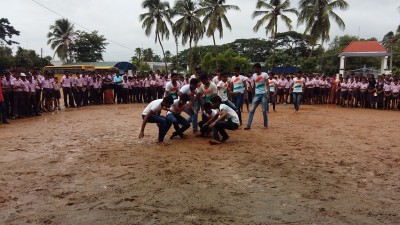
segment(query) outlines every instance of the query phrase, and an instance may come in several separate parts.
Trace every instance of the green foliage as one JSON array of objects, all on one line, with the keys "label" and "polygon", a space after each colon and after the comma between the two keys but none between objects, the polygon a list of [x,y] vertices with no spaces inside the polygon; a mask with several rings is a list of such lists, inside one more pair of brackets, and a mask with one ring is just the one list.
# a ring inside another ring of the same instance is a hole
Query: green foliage
[{"label": "green foliage", "polygon": [[[247,58],[252,62],[265,62],[268,56],[272,53],[273,43],[272,41],[268,41],[264,39],[261,39],[253,38],[251,39],[238,39],[231,43],[225,44],[225,50],[229,48],[231,48],[236,52],[241,55]],[[220,48],[218,51],[221,52]]]},{"label": "green foliage", "polygon": [[[346,10],[349,6],[346,0],[300,0],[299,4],[300,14],[299,12],[298,23],[299,25],[304,24],[306,27],[304,34],[309,34],[309,40],[311,45],[315,46],[320,39],[323,46],[324,42],[331,40],[330,39],[330,35],[331,19],[333,19],[339,27],[344,30],[345,26],[344,22],[334,11],[335,9]],[[312,55],[312,50],[310,53],[310,58]]]},{"label": "green foliage", "polygon": [[213,37],[214,46],[216,46],[215,37],[215,32],[218,31],[221,39],[223,38],[223,24],[231,31],[231,26],[227,17],[226,14],[228,10],[240,10],[239,6],[233,5],[225,5],[226,0],[205,0],[200,3],[201,8],[197,12],[200,16],[204,16],[202,23],[203,26],[206,27],[206,33],[207,37]]},{"label": "green foliage", "polygon": [[211,73],[217,71],[217,69],[223,69],[229,71],[233,71],[234,66],[238,66],[241,67],[243,72],[246,72],[251,70],[251,66],[250,61],[246,58],[236,53],[231,49],[219,53],[215,56],[212,55],[214,54],[208,53],[206,54],[201,61],[201,64],[202,70]]},{"label": "green foliage", "polygon": [[4,41],[6,44],[10,45],[14,44],[18,44],[19,43],[11,40],[7,40],[7,38],[11,39],[13,35],[19,36],[20,32],[16,30],[13,26],[10,25],[10,23],[7,18],[0,18],[0,40]]},{"label": "green foliage", "polygon": [[[142,7],[148,10],[148,12],[139,15],[139,19],[142,23],[142,28],[144,29],[147,36],[150,36],[154,27],[155,39],[156,43],[158,41],[161,47],[165,59],[165,54],[163,46],[161,40],[165,39],[169,40],[170,31],[168,25],[172,26],[171,15],[170,5],[167,1],[153,0],[143,0]],[[165,67],[168,68],[167,63],[165,60]]]},{"label": "green foliage", "polygon": [[[74,25],[70,23],[68,19],[60,19],[55,21],[55,24],[50,26],[50,31],[47,35],[48,39],[47,44],[50,44],[51,48],[55,50],[55,54],[64,62],[72,62],[72,46],[76,37],[78,36],[79,32],[74,30]],[[69,60],[68,58],[69,55]]]},{"label": "green foliage", "polygon": [[103,61],[103,52],[105,51],[107,43],[106,42],[106,38],[102,35],[98,35],[98,31],[94,31],[90,33],[84,32],[80,32],[75,42],[71,47],[74,52],[74,57],[75,61],[80,62],[92,62]]}]

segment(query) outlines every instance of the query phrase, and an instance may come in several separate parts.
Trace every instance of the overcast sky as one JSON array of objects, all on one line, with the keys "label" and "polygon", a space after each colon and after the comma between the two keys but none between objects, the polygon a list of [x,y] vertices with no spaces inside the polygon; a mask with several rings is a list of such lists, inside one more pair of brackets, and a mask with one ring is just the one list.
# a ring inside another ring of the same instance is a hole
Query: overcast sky
[{"label": "overcast sky", "polygon": [[[154,34],[149,37],[145,36],[138,18],[139,14],[146,12],[141,6],[141,0],[23,0],[1,0],[0,17],[8,18],[11,25],[21,32],[20,36],[14,36],[13,40],[19,42],[21,47],[35,50],[39,54],[42,47],[44,56],[53,56],[53,51],[47,44],[47,35],[50,26],[56,20],[62,18],[61,15],[67,18],[75,24],[76,29],[89,31],[96,30],[107,38],[108,46],[103,56],[105,61],[127,61],[134,55],[133,50],[138,47],[151,48],[158,54],[162,55],[160,45],[154,43]],[[336,11],[346,23],[346,28],[343,32],[335,24],[331,26],[331,40],[336,36],[347,34],[365,38],[376,37],[379,41],[388,31],[394,31],[400,23],[399,0],[348,0],[350,7],[347,11]],[[252,29],[257,20],[250,18],[255,8],[256,0],[226,0],[227,4],[238,5],[242,11],[229,11],[228,17],[232,26],[232,31],[224,30],[224,39],[217,39],[217,44],[228,43],[240,38],[266,38],[264,29],[254,34]],[[165,48],[175,54],[176,50],[174,39],[163,41]],[[198,45],[212,45],[212,38],[204,38]],[[293,19],[293,25],[295,30],[302,33],[305,27],[297,27],[297,20]],[[277,32],[283,32],[288,30],[283,24],[279,24]],[[298,7],[299,0],[292,0],[292,7]],[[179,46],[180,50],[189,46]],[[174,2],[170,0],[171,8]],[[11,46],[15,50],[17,45]]]}]

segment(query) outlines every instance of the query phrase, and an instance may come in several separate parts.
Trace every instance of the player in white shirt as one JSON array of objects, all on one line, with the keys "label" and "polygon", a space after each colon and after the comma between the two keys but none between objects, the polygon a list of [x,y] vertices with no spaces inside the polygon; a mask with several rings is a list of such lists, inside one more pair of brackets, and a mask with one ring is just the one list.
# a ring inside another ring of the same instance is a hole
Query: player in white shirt
[{"label": "player in white shirt", "polygon": [[293,96],[293,100],[295,111],[296,112],[298,112],[302,100],[302,96],[304,92],[305,86],[305,79],[301,76],[303,76],[302,71],[298,71],[296,76],[297,77],[293,78],[291,87],[290,92],[291,92]]},{"label": "player in white shirt", "polygon": [[179,96],[180,96],[185,93],[189,95],[190,101],[188,105],[188,107],[192,109],[191,111],[185,110],[185,111],[190,117],[188,121],[192,124],[192,128],[194,133],[198,131],[198,119],[197,119],[200,106],[199,101],[199,89],[197,88],[199,81],[195,78],[194,78],[190,80],[190,84],[185,85],[179,90],[178,95]]},{"label": "player in white shirt", "polygon": [[230,90],[230,83],[228,80],[228,73],[223,71],[220,77],[221,79],[217,85],[217,90],[218,96],[220,96],[222,100],[222,103],[227,105],[233,109],[233,110],[237,111],[237,110],[234,104],[229,100],[228,95],[228,94]]},{"label": "player in white shirt", "polygon": [[201,133],[195,136],[198,137],[205,137],[209,135],[209,132],[211,132],[211,130],[209,127],[209,126],[216,118],[217,113],[218,115],[218,110],[214,109],[212,109],[212,105],[211,102],[207,102],[203,104],[203,106],[202,121],[199,122],[200,132]]},{"label": "player in white shirt", "polygon": [[255,73],[254,73],[252,77],[252,81],[254,85],[254,95],[252,103],[252,108],[250,112],[247,124],[247,126],[243,129],[248,130],[252,127],[251,126],[255,112],[259,104],[261,103],[262,107],[263,118],[263,122],[264,128],[268,128],[268,122],[267,109],[269,98],[268,94],[270,90],[269,91],[269,86],[267,85],[268,81],[268,77],[269,77],[267,73],[261,71],[261,67],[260,63],[257,63],[252,66]]},{"label": "player in white shirt", "polygon": [[188,94],[182,94],[179,99],[175,99],[168,112],[167,113],[166,118],[171,122],[175,129],[175,133],[174,131],[170,139],[173,139],[178,136],[183,139],[185,138],[184,134],[183,133],[190,127],[190,123],[187,120],[187,119],[182,116],[181,113],[187,106],[187,102],[189,101],[189,97]]},{"label": "player in white shirt", "polygon": [[232,100],[236,108],[236,112],[237,112],[239,119],[241,125],[242,123],[242,119],[241,114],[243,103],[244,95],[247,90],[247,78],[244,76],[240,74],[240,67],[235,67],[234,70],[234,76],[231,77],[231,78]]},{"label": "player in white shirt", "polygon": [[178,98],[178,91],[180,90],[181,86],[179,82],[178,81],[179,77],[177,73],[172,73],[171,76],[171,81],[167,82],[165,88],[165,96],[169,96],[168,95],[172,96],[174,100]]},{"label": "player in white shirt", "polygon": [[[240,124],[239,119],[237,114],[233,109],[228,106],[224,104],[222,104],[222,99],[218,96],[214,96],[211,100],[212,105],[214,109],[219,109],[219,114],[215,117],[216,119],[209,126],[213,131],[213,139],[215,140],[210,140],[210,144],[214,145],[217,144],[221,144],[228,140],[229,138],[228,134],[226,133],[225,129],[232,130],[237,130]],[[219,135],[220,135],[222,136],[221,140]]]},{"label": "player in white shirt", "polygon": [[144,130],[147,123],[154,123],[158,124],[159,130],[158,137],[158,141],[157,143],[161,145],[167,145],[164,141],[165,136],[167,133],[171,125],[171,123],[168,119],[163,116],[159,115],[163,109],[166,110],[170,108],[174,101],[172,97],[171,96],[167,96],[162,99],[153,100],[144,110],[142,113],[142,117],[143,119],[139,136],[139,139],[142,139],[144,136]]},{"label": "player in white shirt", "polygon": [[[270,104],[271,102],[273,106],[273,110],[275,113],[276,97],[277,91],[276,93],[277,85],[278,81],[274,78],[274,74],[271,73],[270,78],[269,76],[268,84],[270,91],[269,90],[269,94]],[[268,110],[266,111],[269,111],[269,104],[267,108]]]}]

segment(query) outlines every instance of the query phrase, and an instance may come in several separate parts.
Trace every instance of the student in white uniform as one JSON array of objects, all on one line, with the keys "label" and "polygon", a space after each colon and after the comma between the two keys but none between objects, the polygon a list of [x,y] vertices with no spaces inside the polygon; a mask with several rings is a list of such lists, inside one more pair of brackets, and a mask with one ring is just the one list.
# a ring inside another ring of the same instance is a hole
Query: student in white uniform
[{"label": "student in white uniform", "polygon": [[261,71],[261,67],[260,63],[256,63],[253,67],[254,72],[255,72],[251,78],[254,85],[253,87],[254,89],[254,95],[252,103],[252,107],[249,116],[248,120],[247,125],[244,129],[246,130],[250,130],[254,115],[257,108],[260,103],[262,104],[263,122],[264,128],[268,128],[268,120],[267,109],[269,98],[268,94],[270,90],[268,85],[268,77],[269,77],[267,73]]},{"label": "student in white uniform", "polygon": [[301,71],[297,71],[297,76],[292,80],[291,91],[293,95],[293,100],[295,111],[296,112],[298,112],[302,99],[303,91],[305,87],[305,79],[301,76],[303,75]]},{"label": "student in white uniform", "polygon": [[142,139],[144,136],[144,130],[147,123],[154,123],[158,124],[159,130],[158,137],[158,141],[157,143],[161,145],[168,145],[164,141],[165,136],[167,133],[171,125],[171,123],[168,119],[163,116],[159,115],[163,109],[166,110],[170,108],[174,101],[172,97],[171,96],[167,96],[162,99],[158,99],[151,102],[147,106],[142,113],[143,123],[142,121],[141,130],[139,135],[139,139]]},{"label": "student in white uniform", "polygon": [[173,139],[178,136],[183,139],[185,138],[184,133],[190,126],[190,124],[187,120],[187,119],[182,116],[181,113],[187,106],[187,102],[189,101],[189,97],[188,94],[182,94],[179,99],[175,99],[168,112],[166,118],[171,122],[175,129],[175,131],[170,138]]},{"label": "student in white uniform", "polygon": [[212,105],[211,102],[207,102],[203,104],[202,122],[201,120],[199,123],[198,122],[200,129],[201,134],[196,135],[196,137],[207,137],[209,132],[211,132],[211,130],[209,127],[209,125],[215,120],[217,113],[218,115],[218,110],[214,109],[212,109]]},{"label": "student in white uniform", "polygon": [[[224,104],[222,104],[222,99],[218,96],[214,96],[211,100],[212,105],[214,109],[219,109],[219,113],[216,117],[215,121],[212,122],[209,126],[213,131],[213,136],[214,140],[210,140],[210,144],[214,145],[217,144],[221,144],[225,142],[229,139],[229,137],[225,130],[225,129],[232,130],[237,130],[240,124],[239,119],[237,114],[233,109],[228,106]],[[220,135],[222,136],[221,140],[219,135]]]}]

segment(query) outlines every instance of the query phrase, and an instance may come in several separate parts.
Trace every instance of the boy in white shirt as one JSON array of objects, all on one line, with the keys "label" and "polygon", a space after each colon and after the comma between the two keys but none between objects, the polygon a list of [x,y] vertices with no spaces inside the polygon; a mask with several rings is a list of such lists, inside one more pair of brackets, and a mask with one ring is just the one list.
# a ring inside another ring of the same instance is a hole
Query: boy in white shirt
[{"label": "boy in white shirt", "polygon": [[241,113],[243,104],[244,96],[245,91],[247,91],[247,78],[244,76],[240,74],[240,67],[235,67],[234,70],[234,75],[231,79],[232,83],[231,82],[232,90],[232,98],[234,105],[235,103],[236,111],[237,113],[239,118],[240,124],[242,124],[242,120]]},{"label": "boy in white shirt", "polygon": [[147,123],[157,123],[159,128],[158,138],[158,142],[157,143],[161,145],[168,145],[164,141],[165,136],[167,133],[171,125],[171,122],[166,118],[160,115],[160,114],[163,109],[166,110],[171,107],[174,101],[172,97],[171,96],[167,96],[162,99],[158,99],[153,101],[146,107],[142,113],[143,123],[142,121],[141,130],[139,135],[139,139],[142,139],[144,136],[144,130]]},{"label": "boy in white shirt", "polygon": [[199,123],[198,122],[200,129],[201,134],[196,135],[196,137],[206,137],[211,130],[209,126],[216,118],[217,113],[218,115],[218,110],[214,109],[212,109],[212,105],[211,102],[207,102],[203,104],[202,122],[201,120]]},{"label": "boy in white shirt", "polygon": [[[170,138],[173,139],[177,136],[178,136],[183,139],[185,138],[184,134],[183,133],[190,127],[190,123],[187,120],[187,119],[182,116],[181,113],[186,107],[187,109],[187,103],[190,99],[188,94],[182,94],[179,99],[175,99],[168,112],[166,118],[171,122],[175,129],[175,131]],[[182,127],[179,126],[182,125]]]},{"label": "boy in white shirt", "polygon": [[268,85],[268,74],[261,71],[261,67],[260,63],[256,63],[253,67],[254,72],[255,72],[251,78],[254,85],[253,87],[254,93],[254,95],[252,103],[252,108],[250,112],[248,120],[247,125],[244,129],[246,130],[250,130],[254,115],[257,108],[261,102],[263,115],[264,128],[268,128],[268,122],[267,109],[269,98],[268,94],[270,90]]},{"label": "boy in white shirt", "polygon": [[[240,124],[238,116],[236,112],[228,106],[224,104],[222,104],[222,99],[218,96],[214,96],[211,100],[212,105],[214,109],[219,109],[219,114],[213,118],[217,118],[208,126],[213,129],[213,136],[214,140],[210,140],[210,144],[212,145],[221,144],[225,142],[229,139],[229,137],[225,130],[225,129],[232,130],[237,130]],[[223,137],[220,139],[219,133]]]}]

